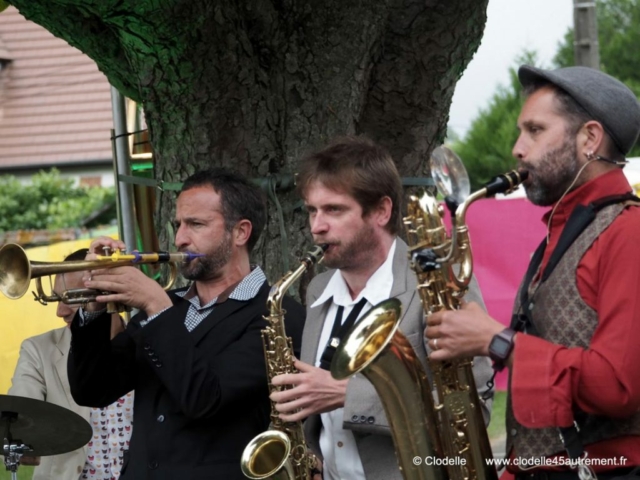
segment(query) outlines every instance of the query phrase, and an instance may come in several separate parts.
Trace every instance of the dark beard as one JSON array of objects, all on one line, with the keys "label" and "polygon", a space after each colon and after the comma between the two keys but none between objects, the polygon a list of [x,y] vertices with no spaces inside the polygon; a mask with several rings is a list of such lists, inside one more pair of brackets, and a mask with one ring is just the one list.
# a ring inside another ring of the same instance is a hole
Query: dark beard
[{"label": "dark beard", "polygon": [[199,257],[188,263],[180,265],[180,272],[184,278],[193,281],[200,281],[215,278],[220,275],[220,271],[228,262],[231,257],[232,249],[232,245],[231,234],[226,231],[219,245],[209,254],[204,257]]},{"label": "dark beard", "polygon": [[365,224],[360,230],[350,243],[344,245],[341,253],[337,256],[333,256],[325,257],[324,263],[327,267],[332,268],[346,270],[359,267],[369,258],[369,253],[374,250],[377,245],[374,234],[373,227]]},{"label": "dark beard", "polygon": [[531,183],[524,186],[528,199],[534,204],[540,206],[550,206],[557,202],[577,176],[580,169],[577,158],[577,152],[575,142],[568,134],[563,143],[560,147],[546,153],[534,166],[524,163],[523,166],[531,173]]}]

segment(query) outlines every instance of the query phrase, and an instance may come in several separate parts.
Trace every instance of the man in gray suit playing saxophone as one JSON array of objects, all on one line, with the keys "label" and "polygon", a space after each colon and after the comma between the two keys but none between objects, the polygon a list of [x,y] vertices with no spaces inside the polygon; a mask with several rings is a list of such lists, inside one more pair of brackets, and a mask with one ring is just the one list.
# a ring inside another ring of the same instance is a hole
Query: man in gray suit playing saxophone
[{"label": "man in gray suit playing saxophone", "polygon": [[[409,267],[407,244],[398,237],[401,221],[401,206],[403,199],[401,180],[392,159],[386,150],[363,138],[345,137],[305,159],[297,180],[297,188],[307,207],[311,230],[315,243],[329,245],[324,258],[324,264],[332,269],[314,278],[307,291],[307,321],[304,328],[300,360],[295,364],[300,373],[275,376],[274,385],[291,385],[290,389],[271,394],[284,421],[305,420],[306,439],[314,452],[322,458],[324,480],[401,480],[389,426],[381,401],[371,383],[359,374],[347,380],[334,380],[328,370],[334,348],[347,328],[380,301],[395,297],[401,301],[404,312],[399,326],[424,366],[429,351],[423,340],[424,313],[417,290],[417,276]],[[492,370],[488,359],[474,359],[474,375],[479,394],[489,399],[483,406],[485,419],[488,423],[492,392],[487,392]],[[483,303],[475,278],[465,299]]]}]

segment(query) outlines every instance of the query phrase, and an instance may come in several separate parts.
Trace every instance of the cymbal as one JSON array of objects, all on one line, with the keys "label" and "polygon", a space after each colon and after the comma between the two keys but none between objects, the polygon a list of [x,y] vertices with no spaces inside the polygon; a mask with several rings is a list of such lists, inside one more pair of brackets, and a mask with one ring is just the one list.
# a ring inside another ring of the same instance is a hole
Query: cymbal
[{"label": "cymbal", "polygon": [[[0,395],[0,446],[6,434],[8,422],[12,439],[18,439],[32,447],[34,451],[29,453],[29,456],[45,456],[63,454],[81,448],[90,441],[93,433],[90,424],[79,415],[72,411],[57,405],[39,400],[18,396]],[[11,421],[12,413],[18,414],[15,420]]]}]

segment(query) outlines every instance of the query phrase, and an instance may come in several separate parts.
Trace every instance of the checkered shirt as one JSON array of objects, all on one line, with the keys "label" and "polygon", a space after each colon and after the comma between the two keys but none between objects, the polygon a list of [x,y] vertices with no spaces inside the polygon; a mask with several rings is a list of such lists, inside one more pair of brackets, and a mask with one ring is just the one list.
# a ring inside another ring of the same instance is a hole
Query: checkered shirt
[{"label": "checkered shirt", "polygon": [[[242,301],[247,301],[255,297],[266,280],[266,276],[259,266],[251,265],[252,271],[244,277],[227,298]],[[193,331],[213,310],[219,297],[217,297],[204,306],[200,306],[200,299],[195,293],[192,297],[187,299],[190,304],[185,320],[185,326],[189,332]],[[80,326],[84,326],[100,316],[105,310],[97,312],[87,312],[80,308]],[[170,307],[167,308],[139,322],[142,328],[152,321]],[[184,298],[188,293],[194,292],[195,284],[192,284],[189,289],[182,291],[176,292],[177,295]]]},{"label": "checkered shirt", "polygon": [[[252,270],[236,287],[227,298],[242,301],[247,301],[255,297],[263,284],[266,280],[266,276],[259,266],[255,266]],[[196,294],[187,300],[191,303],[185,319],[185,326],[189,332],[193,331],[213,310],[219,297],[217,297],[204,306],[200,306],[200,299]],[[195,285],[193,283],[188,290],[175,293],[179,296],[184,297],[194,289]]]}]

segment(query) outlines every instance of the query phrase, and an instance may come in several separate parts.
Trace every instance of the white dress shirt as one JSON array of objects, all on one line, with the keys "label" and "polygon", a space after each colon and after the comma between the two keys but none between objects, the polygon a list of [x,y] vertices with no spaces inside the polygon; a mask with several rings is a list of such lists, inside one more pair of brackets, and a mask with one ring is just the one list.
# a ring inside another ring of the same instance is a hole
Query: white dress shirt
[{"label": "white dress shirt", "polygon": [[[339,306],[344,306],[342,321],[344,322],[355,305],[364,297],[367,301],[358,318],[362,317],[370,308],[380,302],[389,298],[393,282],[393,258],[396,246],[395,239],[385,261],[374,273],[369,279],[365,287],[356,298],[352,299],[347,285],[340,271],[338,269],[331,278],[322,294],[309,308],[313,308],[331,300],[320,338],[315,366],[319,366],[322,355],[330,337],[335,317]],[[322,427],[320,435],[320,445],[323,458],[323,470],[324,480],[362,480],[366,479],[353,433],[342,428],[343,424],[344,409],[340,408],[333,411],[321,414]]]}]

